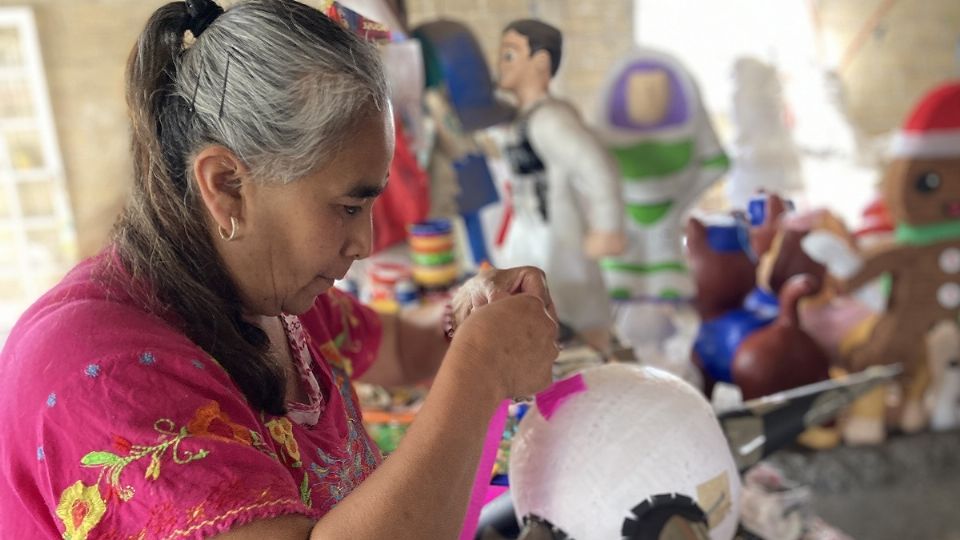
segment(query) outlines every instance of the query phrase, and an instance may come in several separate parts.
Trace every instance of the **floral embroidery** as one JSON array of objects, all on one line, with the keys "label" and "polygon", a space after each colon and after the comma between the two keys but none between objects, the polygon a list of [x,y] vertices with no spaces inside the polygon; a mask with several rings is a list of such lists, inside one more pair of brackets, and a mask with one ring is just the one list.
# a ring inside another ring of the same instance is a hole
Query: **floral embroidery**
[{"label": "floral embroidery", "polygon": [[[331,508],[327,500],[343,498],[370,473],[379,457],[375,445],[368,449],[348,374],[366,363],[378,328],[365,309],[338,299],[325,304],[322,298],[315,311],[301,323],[309,327],[307,364],[330,400],[315,427],[299,424],[292,414],[275,420],[273,416],[245,408],[242,395],[226,379],[217,360],[198,351],[173,354],[145,347],[126,351],[126,362],[106,364],[116,348],[76,350],[78,358],[86,358],[72,369],[73,377],[85,382],[81,398],[101,408],[86,422],[64,424],[55,437],[30,441],[39,459],[31,465],[37,475],[53,475],[49,510],[63,538],[126,540],[133,538],[192,538],[261,515],[299,513],[317,517]],[[68,395],[60,402],[60,392],[39,384],[28,407],[50,416],[84,406]],[[289,474],[283,474],[274,461],[265,460],[261,451],[271,455]],[[62,459],[70,459],[74,473],[59,466]],[[129,389],[142,387],[148,382],[149,396]],[[45,444],[51,444],[51,461],[45,461]],[[324,351],[330,359],[325,359],[317,345],[329,341]],[[329,453],[324,461],[317,447]],[[228,467],[241,462],[251,467]],[[198,396],[210,396],[203,401],[193,401]],[[262,469],[281,472],[273,476]],[[62,439],[73,444],[55,444]]]},{"label": "floral embroidery", "polygon": [[228,415],[220,410],[219,402],[212,401],[196,410],[194,417],[186,426],[187,431],[196,436],[206,437],[229,442],[239,442],[253,447],[253,438],[252,431],[245,427],[231,421]]},{"label": "floral embroidery", "polygon": [[193,452],[180,449],[180,442],[192,435],[185,426],[177,430],[172,420],[162,419],[154,423],[154,429],[159,433],[158,444],[150,446],[132,444],[123,437],[114,436],[113,441],[114,447],[127,455],[120,455],[105,451],[91,451],[81,458],[81,465],[92,468],[101,468],[97,484],[106,476],[110,488],[108,500],[115,496],[124,501],[129,501],[134,495],[134,489],[131,485],[121,486],[120,476],[126,467],[136,461],[149,457],[150,460],[143,477],[149,480],[158,480],[161,469],[161,459],[167,451],[171,449],[171,457],[174,463],[182,465],[205,457],[210,453],[204,449]]},{"label": "floral embroidery", "polygon": [[312,491],[310,487],[309,480],[309,475],[305,471],[303,479],[300,486],[300,492],[301,500],[305,506],[312,509]]},{"label": "floral embroidery", "polygon": [[[151,518],[138,536],[134,534],[134,538],[196,538],[201,529],[212,526],[218,527],[237,516],[245,516],[249,512],[264,508],[297,508],[301,501],[293,497],[278,496],[279,486],[269,486],[261,492],[256,499],[245,505],[237,506],[236,501],[231,495],[243,490],[246,486],[241,482],[232,482],[221,489],[215,491],[223,496],[213,495],[213,499],[206,503],[212,508],[204,508],[203,503],[188,510],[185,520],[170,519],[177,514],[176,508],[159,507],[156,512],[151,512]],[[214,509],[230,509],[218,515],[207,515]],[[121,538],[129,538],[127,534]],[[288,491],[284,487],[283,492]]]},{"label": "floral embroidery", "polygon": [[113,435],[113,446],[117,449],[122,452],[129,452],[132,446],[132,443],[124,437],[117,435]]},{"label": "floral embroidery", "polygon": [[57,516],[61,519],[65,526],[64,539],[69,540],[85,540],[90,531],[100,522],[106,510],[105,503],[96,484],[91,486],[84,485],[81,481],[77,482],[65,489],[61,496],[56,512]]},{"label": "floral embroidery", "polygon": [[308,468],[317,478],[321,484],[326,484],[328,494],[327,507],[333,506],[339,502],[357,486],[374,470],[379,463],[371,449],[372,443],[357,430],[356,424],[352,419],[348,419],[348,436],[342,457],[335,457],[320,448],[316,449],[317,456],[321,464],[311,463]]},{"label": "floral embroidery", "polygon": [[301,457],[298,444],[293,434],[292,425],[289,419],[285,417],[280,417],[269,421],[265,424],[269,431],[272,438],[278,443],[282,445],[286,453],[293,461],[292,466],[297,467],[301,467]]},{"label": "floral embroidery", "polygon": [[289,512],[302,512],[303,505],[299,496],[289,495],[289,480],[278,478],[275,482],[262,486],[258,493],[251,493],[249,484],[245,478],[225,479],[212,487],[203,501],[193,505],[181,504],[179,499],[172,501],[168,500],[150,505],[147,517],[139,522],[142,526],[136,533],[128,527],[114,527],[107,530],[97,529],[96,536],[105,540],[125,540],[162,538],[170,540],[176,539],[199,538],[201,530],[211,527],[222,529],[224,525],[238,517],[249,516],[251,512],[261,509],[285,509]]},{"label": "floral embroidery", "polygon": [[[337,392],[342,398],[343,411],[335,414],[346,413],[347,429],[346,439],[333,448],[315,448],[315,461],[307,465],[308,476],[300,484],[301,497],[306,506],[329,509],[343,499],[377,467],[382,459],[374,444],[360,427],[360,418],[356,395],[350,380],[353,371],[352,352],[358,352],[363,343],[351,341],[350,329],[359,327],[360,322],[350,301],[335,295],[331,295],[340,312],[342,319],[342,330],[336,338],[316,346],[316,361],[325,363],[329,367],[332,383],[330,389]],[[299,320],[293,320],[287,327],[292,350],[298,350],[298,345],[305,345],[310,336],[302,331],[302,340],[293,341],[299,330]],[[288,439],[279,423],[290,423],[286,418],[264,423],[269,427],[274,439],[285,446]],[[312,498],[317,495],[321,496],[317,501]],[[289,441],[294,442],[291,432]],[[309,491],[311,499],[305,498]]]},{"label": "floral embroidery", "polygon": [[343,470],[346,459],[333,457],[322,449],[318,448],[316,449],[318,457],[324,466],[322,467],[315,463],[310,464],[310,471],[314,473],[321,485],[326,483],[329,497],[324,506],[331,507],[342,500],[344,493],[344,479]]},{"label": "floral embroidery", "polygon": [[319,351],[323,357],[332,367],[340,369],[344,371],[349,378],[353,371],[352,361],[341,354],[340,350],[334,342],[328,341],[319,347]]},{"label": "floral embroidery", "polygon": [[351,299],[345,294],[335,289],[330,289],[329,298],[336,304],[341,316],[341,333],[334,338],[334,345],[338,348],[343,348],[351,353],[359,352],[362,346],[362,343],[353,339],[351,330],[357,328],[360,323],[359,318],[354,311],[354,305]]}]

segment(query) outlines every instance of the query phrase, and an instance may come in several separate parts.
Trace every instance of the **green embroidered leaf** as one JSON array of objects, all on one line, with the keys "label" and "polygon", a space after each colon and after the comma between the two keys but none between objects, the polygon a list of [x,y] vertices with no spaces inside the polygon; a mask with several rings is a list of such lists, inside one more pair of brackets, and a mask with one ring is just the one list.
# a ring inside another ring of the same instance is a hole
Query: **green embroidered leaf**
[{"label": "green embroidered leaf", "polygon": [[302,501],[308,508],[312,508],[312,495],[311,491],[309,487],[308,479],[308,475],[306,472],[300,487],[300,493]]},{"label": "green embroidered leaf", "polygon": [[151,457],[151,461],[144,475],[146,479],[155,480],[159,477],[160,467],[160,462],[155,453]]},{"label": "green embroidered leaf", "polygon": [[81,463],[86,466],[92,467],[97,466],[111,466],[120,462],[121,458],[113,453],[102,451],[95,451],[87,454],[81,459]]}]

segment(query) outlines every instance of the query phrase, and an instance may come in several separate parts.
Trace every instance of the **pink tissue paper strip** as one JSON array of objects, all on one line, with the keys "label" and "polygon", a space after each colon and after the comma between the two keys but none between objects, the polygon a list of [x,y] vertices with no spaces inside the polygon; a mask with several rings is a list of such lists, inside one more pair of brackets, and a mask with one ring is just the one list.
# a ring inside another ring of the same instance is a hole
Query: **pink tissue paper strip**
[{"label": "pink tissue paper strip", "polygon": [[490,485],[487,491],[484,502],[484,506],[489,503],[503,494],[509,489],[507,486],[495,485]]},{"label": "pink tissue paper strip", "polygon": [[537,406],[541,414],[545,419],[549,420],[566,400],[576,394],[588,390],[581,373],[555,383],[547,389],[537,394],[536,399]]},{"label": "pink tissue paper strip", "polygon": [[481,509],[488,500],[488,490],[498,487],[490,485],[491,477],[501,439],[504,431],[508,415],[509,400],[505,400],[500,405],[491,419],[474,482],[469,504],[460,536],[460,540],[474,540]]}]

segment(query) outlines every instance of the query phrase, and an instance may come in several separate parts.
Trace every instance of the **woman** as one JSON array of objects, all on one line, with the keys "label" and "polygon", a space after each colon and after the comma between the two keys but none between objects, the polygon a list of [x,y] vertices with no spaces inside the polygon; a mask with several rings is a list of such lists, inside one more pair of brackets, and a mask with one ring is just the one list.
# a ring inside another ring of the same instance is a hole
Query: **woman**
[{"label": "woman", "polygon": [[[130,57],[126,93],[133,125],[134,191],[107,250],[80,265],[22,316],[0,356],[0,421],[10,433],[0,449],[0,537],[11,538],[451,538],[459,531],[489,417],[501,399],[536,392],[549,382],[557,331],[542,273],[530,268],[488,273],[471,290],[488,291],[461,322],[448,348],[437,313],[380,319],[330,286],[371,249],[371,204],[383,188],[393,145],[393,126],[382,70],[374,50],[310,8],[290,0],[250,0],[224,11],[210,2],[169,3],[153,14]],[[362,426],[350,377],[380,382],[407,382],[435,375],[431,393],[399,449],[383,463]]]}]

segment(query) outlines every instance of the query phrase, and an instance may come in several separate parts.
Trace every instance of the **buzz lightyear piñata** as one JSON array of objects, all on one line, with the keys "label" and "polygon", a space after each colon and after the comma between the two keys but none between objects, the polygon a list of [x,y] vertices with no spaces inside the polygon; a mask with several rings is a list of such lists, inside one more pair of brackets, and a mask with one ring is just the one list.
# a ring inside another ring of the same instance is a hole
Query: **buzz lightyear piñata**
[{"label": "buzz lightyear pi\u00f1ata", "polygon": [[682,249],[683,218],[689,209],[711,185],[721,177],[729,166],[729,161],[720,144],[703,106],[696,83],[680,62],[668,54],[648,48],[636,48],[611,70],[601,94],[596,131],[618,162],[622,176],[628,238],[626,252],[620,256],[601,261],[606,283],[612,297],[618,299],[690,299],[695,293],[693,284],[687,272]]}]

